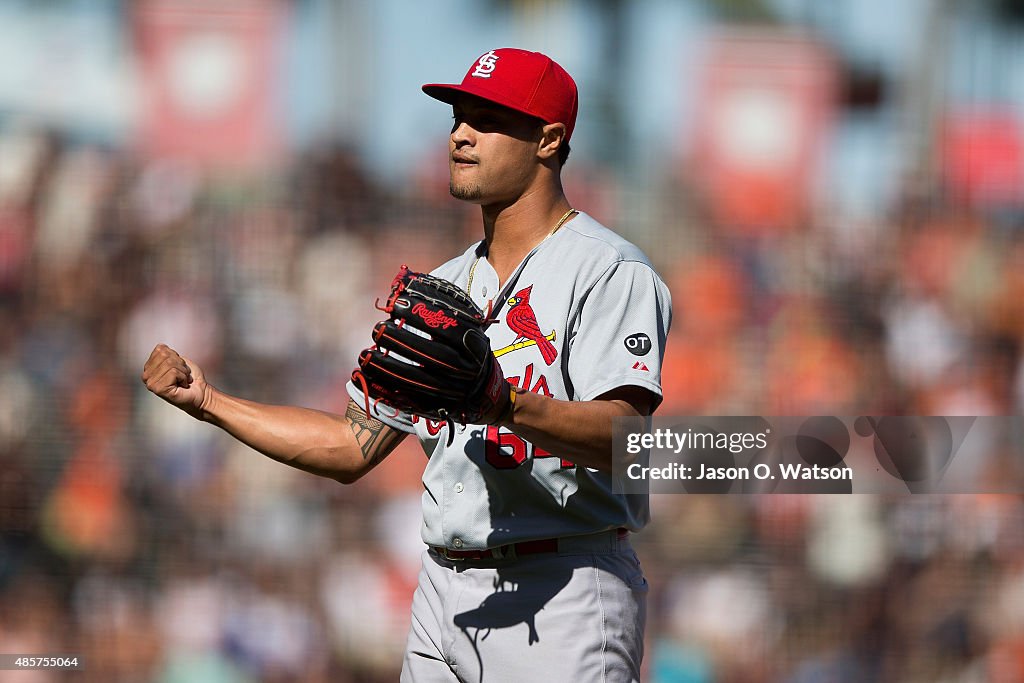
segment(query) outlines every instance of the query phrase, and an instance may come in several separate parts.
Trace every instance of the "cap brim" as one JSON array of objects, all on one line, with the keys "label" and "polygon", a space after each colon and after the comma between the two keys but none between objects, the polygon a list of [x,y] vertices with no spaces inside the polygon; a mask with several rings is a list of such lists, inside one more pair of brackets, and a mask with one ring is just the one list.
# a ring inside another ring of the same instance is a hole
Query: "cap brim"
[{"label": "cap brim", "polygon": [[451,84],[426,84],[422,86],[422,91],[430,97],[449,104],[453,104],[459,94],[463,92],[461,85]]},{"label": "cap brim", "polygon": [[426,95],[448,104],[455,104],[460,95],[468,95],[488,101],[537,119],[545,120],[541,116],[513,103],[506,97],[498,93],[493,93],[484,88],[468,88],[460,84],[425,84],[421,88]]}]

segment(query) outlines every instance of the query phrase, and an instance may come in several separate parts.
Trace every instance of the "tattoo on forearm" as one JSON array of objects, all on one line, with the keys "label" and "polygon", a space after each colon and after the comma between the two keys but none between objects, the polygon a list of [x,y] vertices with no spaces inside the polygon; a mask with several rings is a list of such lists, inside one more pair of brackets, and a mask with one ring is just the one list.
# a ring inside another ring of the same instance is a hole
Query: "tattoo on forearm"
[{"label": "tattoo on forearm", "polygon": [[401,439],[402,434],[390,428],[382,422],[367,415],[355,402],[349,401],[346,411],[346,415],[350,420],[352,431],[362,451],[364,460],[382,457],[387,454],[397,441]]}]

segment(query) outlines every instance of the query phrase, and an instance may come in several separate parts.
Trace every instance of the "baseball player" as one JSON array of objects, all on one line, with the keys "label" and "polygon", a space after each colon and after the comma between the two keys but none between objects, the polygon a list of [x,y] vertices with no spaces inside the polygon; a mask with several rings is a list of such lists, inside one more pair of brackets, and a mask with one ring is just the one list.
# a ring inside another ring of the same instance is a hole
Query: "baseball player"
[{"label": "baseball player", "polygon": [[[612,493],[612,418],[651,414],[661,401],[660,368],[672,311],[668,288],[639,249],[569,204],[559,181],[576,120],[578,96],[575,82],[556,62],[539,53],[507,48],[489,51],[474,61],[460,84],[425,84],[423,92],[452,106],[454,119],[449,139],[451,195],[481,207],[484,239],[433,272],[488,315],[483,355],[469,349],[448,359],[481,364],[482,389],[456,392],[475,422],[464,424],[393,407],[380,397],[405,395],[386,384],[412,364],[383,366],[387,352],[365,351],[349,388],[351,400],[343,416],[294,407],[262,405],[226,394],[208,383],[200,368],[164,345],[155,347],[142,377],[149,390],[198,418],[213,423],[269,457],[313,473],[351,484],[384,459],[406,435],[414,435],[425,451],[422,537],[425,545],[402,676],[402,681],[639,681],[647,584],[628,537],[648,521],[647,497]],[[422,303],[411,304],[417,279],[403,268],[385,310],[419,324],[427,335],[399,337],[403,325],[377,326],[373,337],[382,346],[390,336],[395,347],[430,349],[429,331],[459,330],[460,316]],[[445,385],[445,376],[411,382],[423,395],[431,381]]]}]

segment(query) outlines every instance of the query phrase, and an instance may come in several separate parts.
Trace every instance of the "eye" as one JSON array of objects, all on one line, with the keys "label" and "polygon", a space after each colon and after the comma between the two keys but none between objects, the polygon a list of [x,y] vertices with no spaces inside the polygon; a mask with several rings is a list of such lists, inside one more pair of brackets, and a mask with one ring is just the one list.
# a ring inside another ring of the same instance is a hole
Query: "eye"
[{"label": "eye", "polygon": [[474,124],[476,128],[482,131],[489,131],[502,130],[507,127],[507,122],[501,117],[492,113],[483,113],[474,119]]}]

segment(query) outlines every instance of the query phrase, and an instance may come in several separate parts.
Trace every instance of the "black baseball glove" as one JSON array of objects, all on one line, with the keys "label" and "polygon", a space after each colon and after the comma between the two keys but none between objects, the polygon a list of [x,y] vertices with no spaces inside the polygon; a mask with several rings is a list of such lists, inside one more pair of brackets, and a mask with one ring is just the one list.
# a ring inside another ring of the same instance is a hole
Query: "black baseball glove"
[{"label": "black baseball glove", "polygon": [[373,329],[374,346],[361,352],[352,379],[367,395],[367,414],[371,399],[405,412],[436,420],[469,424],[497,423],[514,407],[513,389],[505,378],[484,331],[492,322],[464,291],[449,281],[429,275],[413,272],[403,265],[392,283],[392,289],[385,305],[376,307],[390,315],[388,319],[380,322]]}]

